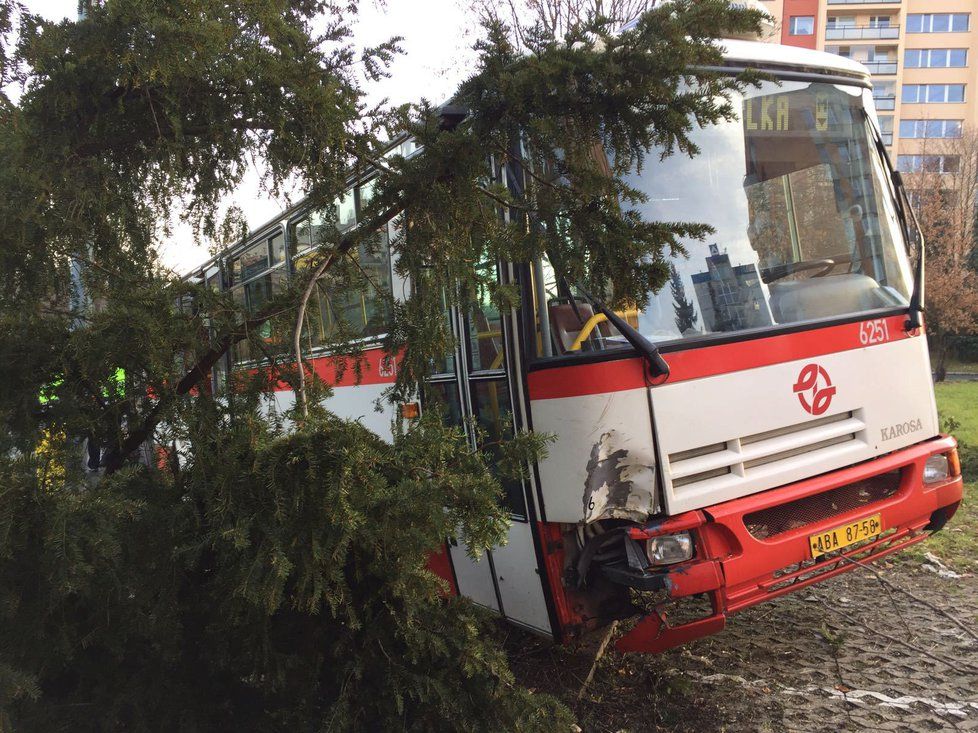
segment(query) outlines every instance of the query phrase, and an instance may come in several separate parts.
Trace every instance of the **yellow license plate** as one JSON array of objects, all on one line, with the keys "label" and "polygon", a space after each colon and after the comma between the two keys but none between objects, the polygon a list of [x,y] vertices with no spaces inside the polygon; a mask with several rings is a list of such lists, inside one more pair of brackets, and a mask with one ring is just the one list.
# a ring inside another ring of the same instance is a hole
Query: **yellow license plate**
[{"label": "yellow license plate", "polygon": [[879,535],[882,531],[881,515],[877,514],[810,536],[809,538],[812,557],[816,558],[827,553],[842,549],[859,542]]}]

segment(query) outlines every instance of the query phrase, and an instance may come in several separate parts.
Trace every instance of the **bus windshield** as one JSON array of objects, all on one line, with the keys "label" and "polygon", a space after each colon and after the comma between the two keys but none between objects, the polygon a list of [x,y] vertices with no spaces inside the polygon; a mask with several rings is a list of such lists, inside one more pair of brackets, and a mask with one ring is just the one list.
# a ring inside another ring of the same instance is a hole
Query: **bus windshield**
[{"label": "bus windshield", "polygon": [[[629,175],[628,182],[648,199],[634,206],[646,221],[706,222],[715,230],[703,240],[684,240],[685,254],[670,258],[670,280],[640,309],[622,315],[645,336],[656,344],[718,333],[730,333],[907,306],[913,279],[890,182],[874,141],[866,106],[870,91],[844,85],[796,81],[764,82],[733,97],[736,118],[692,131],[692,138],[701,151],[692,159],[678,153],[660,161],[653,151],[644,167]],[[624,347],[622,338],[605,323],[582,337],[553,314],[568,307],[552,296],[548,273],[542,273],[549,304],[552,343],[544,355]]]}]

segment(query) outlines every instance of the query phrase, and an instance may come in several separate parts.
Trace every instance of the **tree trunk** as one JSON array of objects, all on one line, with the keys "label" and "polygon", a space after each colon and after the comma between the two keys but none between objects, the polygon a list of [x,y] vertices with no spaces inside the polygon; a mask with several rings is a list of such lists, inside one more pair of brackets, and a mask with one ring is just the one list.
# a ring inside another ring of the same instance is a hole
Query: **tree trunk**
[{"label": "tree trunk", "polygon": [[941,382],[945,381],[947,373],[947,365],[948,349],[947,338],[942,334],[933,334],[934,354],[933,364],[934,368],[934,378],[935,382]]}]

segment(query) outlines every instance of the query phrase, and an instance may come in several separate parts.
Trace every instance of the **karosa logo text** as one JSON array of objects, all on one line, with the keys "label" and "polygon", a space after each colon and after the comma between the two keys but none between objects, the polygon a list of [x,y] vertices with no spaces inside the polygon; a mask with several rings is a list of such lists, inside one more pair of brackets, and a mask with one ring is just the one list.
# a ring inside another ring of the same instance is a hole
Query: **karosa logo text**
[{"label": "karosa logo text", "polygon": [[918,418],[904,422],[881,428],[881,441],[887,441],[922,430],[922,419]]},{"label": "karosa logo text", "polygon": [[829,407],[837,389],[832,383],[827,371],[821,366],[815,363],[810,363],[803,367],[792,390],[798,397],[800,403],[805,410],[813,415],[822,415]]}]

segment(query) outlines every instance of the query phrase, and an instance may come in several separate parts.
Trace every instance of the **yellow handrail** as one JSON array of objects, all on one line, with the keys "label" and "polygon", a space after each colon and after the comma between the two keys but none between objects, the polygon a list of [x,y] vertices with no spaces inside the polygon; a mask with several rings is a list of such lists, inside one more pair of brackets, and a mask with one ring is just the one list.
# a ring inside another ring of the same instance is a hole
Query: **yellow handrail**
[{"label": "yellow handrail", "polygon": [[[477,332],[477,340],[490,339],[498,338],[502,336],[502,331],[500,330],[493,331]],[[499,349],[489,368],[492,369],[498,369],[501,365],[504,354],[503,350]]]},{"label": "yellow handrail", "polygon": [[[575,340],[567,350],[572,352],[580,350],[583,344],[590,336],[596,326],[608,320],[604,313],[596,313],[589,318],[584,324]],[[630,309],[626,311],[615,311],[616,315],[626,320],[637,320],[638,313],[638,309]]]}]

